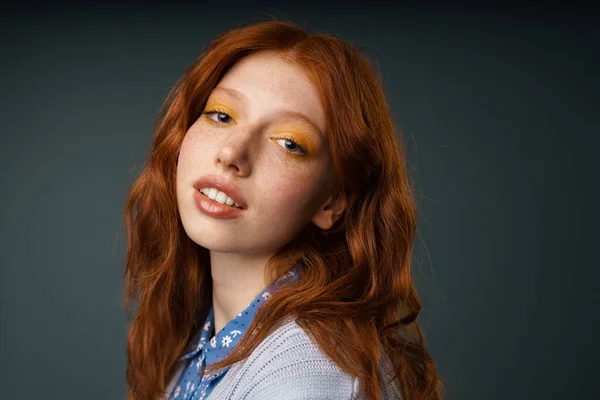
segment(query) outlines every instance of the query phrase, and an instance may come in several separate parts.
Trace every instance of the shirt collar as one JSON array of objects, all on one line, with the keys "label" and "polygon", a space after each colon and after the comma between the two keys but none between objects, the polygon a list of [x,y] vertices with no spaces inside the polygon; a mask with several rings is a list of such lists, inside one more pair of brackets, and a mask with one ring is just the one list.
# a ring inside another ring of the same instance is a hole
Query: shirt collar
[{"label": "shirt collar", "polygon": [[192,358],[196,355],[205,348],[206,366],[222,360],[230,354],[236,345],[246,332],[248,327],[256,315],[258,310],[270,297],[270,293],[279,287],[284,283],[295,282],[298,278],[298,268],[294,267],[269,286],[260,292],[250,304],[246,308],[230,321],[215,335],[214,332],[214,308],[212,305],[203,327],[193,342],[193,347],[180,357],[182,361]]}]

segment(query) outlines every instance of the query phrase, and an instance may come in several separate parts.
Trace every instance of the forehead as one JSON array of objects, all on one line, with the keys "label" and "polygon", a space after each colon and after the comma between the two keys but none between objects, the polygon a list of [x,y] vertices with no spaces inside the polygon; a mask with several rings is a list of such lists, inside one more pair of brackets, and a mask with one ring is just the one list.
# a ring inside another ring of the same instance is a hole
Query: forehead
[{"label": "forehead", "polygon": [[254,115],[274,115],[282,118],[301,119],[303,115],[310,123],[316,126],[320,132],[324,133],[326,127],[324,111],[321,102],[319,91],[303,72],[302,70],[279,57],[277,53],[269,51],[262,51],[243,58],[230,69],[212,92],[211,97],[225,97],[233,100],[250,113]]}]

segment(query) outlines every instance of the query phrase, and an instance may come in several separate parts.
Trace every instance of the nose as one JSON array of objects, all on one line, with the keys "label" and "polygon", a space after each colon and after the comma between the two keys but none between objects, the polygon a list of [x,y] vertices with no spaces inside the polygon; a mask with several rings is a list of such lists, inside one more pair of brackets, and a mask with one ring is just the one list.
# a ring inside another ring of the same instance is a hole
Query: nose
[{"label": "nose", "polygon": [[249,130],[238,129],[238,130],[227,133],[228,137],[221,146],[216,156],[215,163],[221,167],[225,171],[233,170],[236,175],[247,175],[250,171],[250,156],[251,150],[250,148],[253,142],[256,142],[256,139]]}]

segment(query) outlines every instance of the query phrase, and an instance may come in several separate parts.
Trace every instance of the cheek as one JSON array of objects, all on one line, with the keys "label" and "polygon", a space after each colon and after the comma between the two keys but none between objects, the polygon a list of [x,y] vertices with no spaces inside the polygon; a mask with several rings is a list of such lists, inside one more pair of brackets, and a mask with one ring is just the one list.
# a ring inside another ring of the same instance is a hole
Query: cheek
[{"label": "cheek", "polygon": [[312,171],[292,171],[289,173],[279,175],[275,180],[273,174],[264,182],[271,182],[271,184],[264,188],[265,199],[264,204],[268,205],[269,209],[273,211],[277,210],[278,214],[287,212],[296,214],[305,215],[311,214],[317,205],[319,193],[322,186],[321,177]]},{"label": "cheek", "polygon": [[178,170],[183,171],[191,168],[190,164],[194,162],[195,157],[194,156],[198,150],[197,139],[194,138],[197,136],[193,129],[190,129],[183,138],[180,150],[178,161]]},{"label": "cheek", "polygon": [[182,142],[180,150],[179,158],[179,162],[178,160],[179,165],[186,165],[189,160],[189,141],[186,136]]}]

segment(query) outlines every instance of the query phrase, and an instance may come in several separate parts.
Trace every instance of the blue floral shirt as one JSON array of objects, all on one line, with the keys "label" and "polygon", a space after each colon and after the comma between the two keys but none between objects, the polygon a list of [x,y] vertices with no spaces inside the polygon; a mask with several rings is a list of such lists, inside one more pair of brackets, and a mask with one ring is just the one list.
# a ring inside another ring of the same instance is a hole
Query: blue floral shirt
[{"label": "blue floral shirt", "polygon": [[206,398],[221,380],[231,366],[227,366],[209,375],[204,374],[205,367],[223,359],[230,354],[253,320],[259,308],[269,297],[271,292],[286,282],[292,282],[298,279],[297,269],[294,268],[285,274],[271,285],[263,290],[246,308],[230,321],[215,335],[214,330],[214,307],[211,308],[202,328],[194,341],[194,347],[178,360],[183,361],[189,360],[187,366],[181,375],[169,398],[171,400],[201,400]]}]

